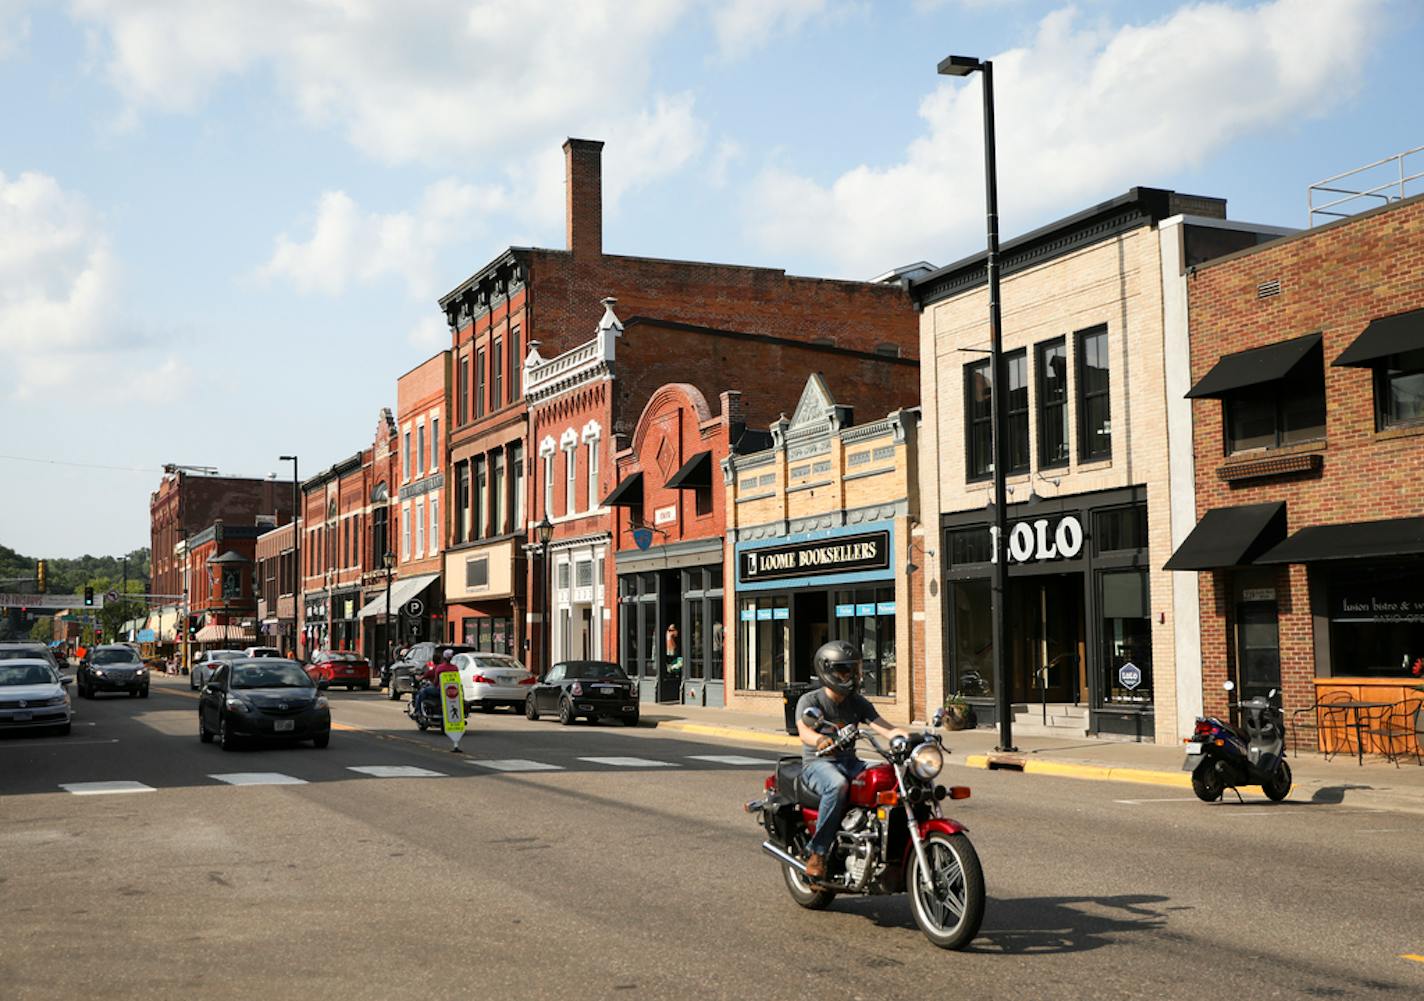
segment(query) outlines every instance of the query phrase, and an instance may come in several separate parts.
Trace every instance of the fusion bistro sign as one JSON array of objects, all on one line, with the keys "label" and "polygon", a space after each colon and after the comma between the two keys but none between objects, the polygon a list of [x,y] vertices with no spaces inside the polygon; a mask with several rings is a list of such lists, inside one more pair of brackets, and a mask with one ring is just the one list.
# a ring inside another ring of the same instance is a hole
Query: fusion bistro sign
[{"label": "fusion bistro sign", "polygon": [[740,553],[738,582],[745,583],[854,572],[888,570],[890,566],[890,548],[889,531],[747,550]]}]

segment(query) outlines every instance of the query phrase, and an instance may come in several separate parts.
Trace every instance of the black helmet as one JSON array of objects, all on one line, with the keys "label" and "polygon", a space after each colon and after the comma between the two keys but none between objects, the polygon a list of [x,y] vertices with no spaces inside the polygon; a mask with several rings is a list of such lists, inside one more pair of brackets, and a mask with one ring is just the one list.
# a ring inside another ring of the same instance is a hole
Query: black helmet
[{"label": "black helmet", "polygon": [[862,660],[854,646],[842,639],[823,644],[814,654],[814,668],[817,676],[824,686],[843,696],[851,694],[859,690],[861,682]]}]

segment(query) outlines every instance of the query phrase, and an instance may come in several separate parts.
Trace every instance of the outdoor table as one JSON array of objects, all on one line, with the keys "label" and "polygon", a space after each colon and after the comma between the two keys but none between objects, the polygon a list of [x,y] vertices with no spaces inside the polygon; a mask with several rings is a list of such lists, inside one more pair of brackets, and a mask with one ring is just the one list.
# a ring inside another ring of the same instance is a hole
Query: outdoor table
[{"label": "outdoor table", "polygon": [[1394,703],[1373,701],[1350,700],[1331,704],[1333,708],[1339,708],[1349,710],[1353,715],[1354,724],[1347,724],[1355,729],[1356,734],[1358,765],[1363,766],[1363,721],[1360,715],[1361,710],[1389,708]]}]

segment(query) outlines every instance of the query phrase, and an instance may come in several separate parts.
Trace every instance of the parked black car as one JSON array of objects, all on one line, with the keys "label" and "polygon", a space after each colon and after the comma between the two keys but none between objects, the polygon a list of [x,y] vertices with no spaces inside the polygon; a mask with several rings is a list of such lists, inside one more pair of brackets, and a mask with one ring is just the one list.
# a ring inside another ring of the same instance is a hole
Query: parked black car
[{"label": "parked black car", "polygon": [[138,653],[126,644],[112,644],[92,648],[81,662],[76,674],[78,692],[81,697],[92,699],[99,692],[125,692],[132,696],[147,698],[149,694],[149,672]]},{"label": "parked black car", "polygon": [[316,748],[325,748],[330,741],[331,719],[323,683],[313,682],[299,663],[286,659],[253,658],[220,663],[201,691],[198,708],[200,741],[207,743],[217,739],[224,750],[231,750],[242,740],[311,740]]},{"label": "parked black car", "polygon": [[531,720],[538,720],[543,712],[557,713],[560,724],[569,725],[581,716],[594,720],[604,716],[619,717],[627,726],[636,726],[639,721],[638,683],[629,678],[619,665],[608,661],[577,660],[557,663],[535,684],[525,703],[526,717]]},{"label": "parked black car", "polygon": [[457,654],[476,651],[475,647],[467,645],[440,643],[426,641],[414,644],[390,665],[382,670],[382,684],[387,690],[387,698],[398,701],[402,694],[413,693],[419,688],[418,677],[438,658],[448,649]]}]

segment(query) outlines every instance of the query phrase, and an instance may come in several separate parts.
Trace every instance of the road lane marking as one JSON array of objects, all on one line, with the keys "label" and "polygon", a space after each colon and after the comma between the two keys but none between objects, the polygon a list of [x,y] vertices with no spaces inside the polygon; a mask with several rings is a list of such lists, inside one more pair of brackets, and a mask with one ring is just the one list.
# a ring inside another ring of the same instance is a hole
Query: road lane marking
[{"label": "road lane marking", "polygon": [[57,740],[40,744],[8,743],[0,745],[0,750],[17,750],[49,749],[84,745],[107,744],[117,743],[119,738],[100,739],[75,739]]},{"label": "road lane marking", "polygon": [[612,757],[581,757],[579,760],[595,764],[600,764],[615,767],[642,768],[667,767],[677,767],[675,763],[634,757],[610,756]]},{"label": "road lane marking", "polygon": [[1399,958],[1421,963],[1424,963],[1424,955],[1418,954],[1401,954]]},{"label": "road lane marking", "polygon": [[235,786],[250,785],[285,785],[308,784],[305,780],[281,773],[271,772],[241,772],[237,773],[210,774],[210,778]]},{"label": "road lane marking", "polygon": [[1140,805],[1154,803],[1181,802],[1197,802],[1197,797],[1193,796],[1191,797],[1162,797],[1139,799],[1115,799],[1114,803],[1129,805]]},{"label": "road lane marking", "polygon": [[768,765],[775,765],[777,761],[741,755],[690,755],[688,759],[693,760],[737,766]]},{"label": "road lane marking", "polygon": [[380,778],[423,777],[448,777],[445,773],[413,766],[373,765],[369,766],[348,766],[348,770]]},{"label": "road lane marking", "polygon": [[59,787],[75,795],[97,795],[154,792],[155,788],[136,781],[119,780],[121,781],[107,781],[61,784]]},{"label": "road lane marking", "polygon": [[486,768],[503,772],[517,772],[563,770],[562,766],[541,762],[523,759],[472,760],[466,758],[465,763],[474,766]]}]

